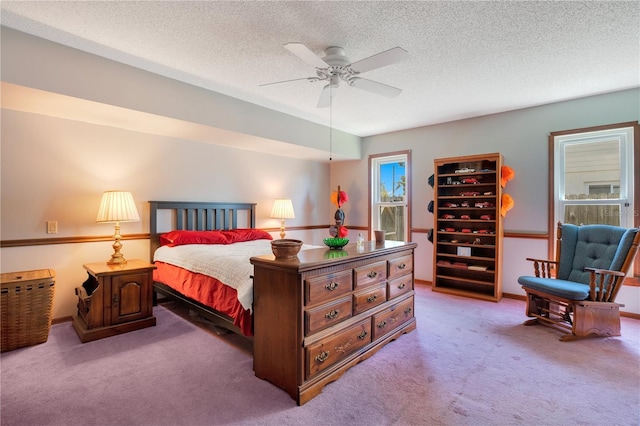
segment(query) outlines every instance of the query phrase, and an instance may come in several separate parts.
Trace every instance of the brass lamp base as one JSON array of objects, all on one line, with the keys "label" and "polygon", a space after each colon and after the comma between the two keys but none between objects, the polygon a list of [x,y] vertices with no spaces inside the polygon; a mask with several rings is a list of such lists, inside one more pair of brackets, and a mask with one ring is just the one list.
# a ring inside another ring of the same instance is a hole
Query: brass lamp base
[{"label": "brass lamp base", "polygon": [[125,265],[127,262],[122,253],[120,252],[122,247],[120,231],[120,226],[118,221],[115,226],[115,233],[114,237],[115,241],[113,245],[114,252],[111,256],[111,259],[107,261],[107,265]]},{"label": "brass lamp base", "polygon": [[109,265],[125,265],[128,261],[123,257],[121,253],[117,253],[120,255],[118,256],[114,253],[111,258],[111,259],[106,262]]}]

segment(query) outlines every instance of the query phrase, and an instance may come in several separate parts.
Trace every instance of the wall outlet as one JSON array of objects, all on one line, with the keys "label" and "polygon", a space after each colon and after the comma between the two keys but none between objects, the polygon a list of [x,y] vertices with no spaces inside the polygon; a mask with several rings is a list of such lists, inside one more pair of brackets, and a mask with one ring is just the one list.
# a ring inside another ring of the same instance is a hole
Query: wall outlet
[{"label": "wall outlet", "polygon": [[47,221],[47,234],[54,234],[58,233],[58,222],[56,221]]}]

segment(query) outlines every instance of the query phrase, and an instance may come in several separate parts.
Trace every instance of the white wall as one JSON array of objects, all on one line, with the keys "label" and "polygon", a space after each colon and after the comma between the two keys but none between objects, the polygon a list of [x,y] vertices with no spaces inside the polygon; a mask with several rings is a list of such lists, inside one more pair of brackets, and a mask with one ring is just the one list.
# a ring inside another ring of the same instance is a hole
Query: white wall
[{"label": "white wall", "polygon": [[[436,125],[368,137],[363,140],[363,160],[340,162],[331,164],[331,186],[335,187],[339,184],[348,191],[351,199],[344,210],[351,223],[367,224],[368,204],[368,155],[411,149],[412,209],[412,228],[426,229],[433,227],[433,215],[427,212],[427,205],[433,198],[433,190],[426,182],[434,170],[433,159],[467,155],[498,152],[503,154],[505,163],[515,170],[515,178],[508,183],[504,191],[514,197],[515,205],[504,220],[504,232],[542,234],[547,233],[548,191],[548,136],[550,132],[640,120],[640,88],[618,92]],[[518,276],[532,274],[532,267],[523,259],[531,257],[547,258],[547,241],[538,239],[506,238],[504,246],[503,292],[524,295],[517,281]],[[421,233],[411,236],[419,245],[416,264],[421,265],[415,276],[420,279],[432,281],[432,246]],[[618,300],[626,305],[625,312],[640,313],[640,287],[626,287]]]},{"label": "white wall", "polygon": [[[317,194],[329,194],[329,166],[324,163],[273,156],[185,140],[176,140],[84,123],[2,109],[1,182],[2,197],[0,231],[3,240],[32,239],[70,236],[107,236],[113,234],[113,224],[96,224],[95,219],[102,192],[111,189],[124,189],[133,192],[141,217],[141,222],[122,223],[122,234],[145,233],[149,231],[149,200],[235,201],[257,203],[257,227],[278,228],[279,220],[269,218],[273,200],[282,196],[292,198],[297,219],[287,220],[287,226],[319,225],[328,223],[329,195],[318,198]],[[108,259],[112,251],[110,242],[79,244],[64,244],[0,249],[2,272],[49,268],[58,271],[53,317],[70,315],[75,311],[74,290],[86,277],[81,264]],[[124,241],[123,252],[127,258],[149,259],[148,241]],[[58,221],[58,234],[47,235],[45,223],[48,219]],[[309,243],[322,243],[321,237],[307,233],[303,236]]]}]

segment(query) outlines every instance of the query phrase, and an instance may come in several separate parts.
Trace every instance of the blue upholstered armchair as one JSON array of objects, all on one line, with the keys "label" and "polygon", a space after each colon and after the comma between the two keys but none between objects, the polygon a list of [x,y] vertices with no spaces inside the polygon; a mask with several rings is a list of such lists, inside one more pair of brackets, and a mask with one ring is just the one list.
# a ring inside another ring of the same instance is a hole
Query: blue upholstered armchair
[{"label": "blue upholstered armchair", "polygon": [[570,332],[559,339],[564,341],[593,336],[620,336],[619,307],[625,306],[614,302],[637,252],[640,241],[640,233],[638,229],[629,229],[606,225],[587,225],[579,226],[558,223],[556,261],[526,258],[534,263],[534,276],[520,276],[518,281],[526,292],[526,315],[535,319],[526,321],[525,325],[541,324],[555,327]]}]

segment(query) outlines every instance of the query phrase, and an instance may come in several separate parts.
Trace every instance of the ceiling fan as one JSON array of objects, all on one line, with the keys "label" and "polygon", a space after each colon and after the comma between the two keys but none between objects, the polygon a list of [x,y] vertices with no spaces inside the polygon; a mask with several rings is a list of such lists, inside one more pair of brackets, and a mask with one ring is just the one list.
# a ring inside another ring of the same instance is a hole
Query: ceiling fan
[{"label": "ceiling fan", "polygon": [[284,48],[316,68],[316,76],[268,83],[259,86],[264,86],[302,80],[307,80],[311,82],[323,81],[327,82],[322,91],[317,106],[321,107],[330,107],[332,99],[332,89],[338,88],[341,80],[354,87],[391,98],[399,95],[403,90],[382,83],[360,77],[360,74],[398,62],[408,58],[408,53],[399,46],[352,63],[341,47],[333,46],[325,49],[325,56],[321,58],[314,53],[302,43],[286,43]]}]

